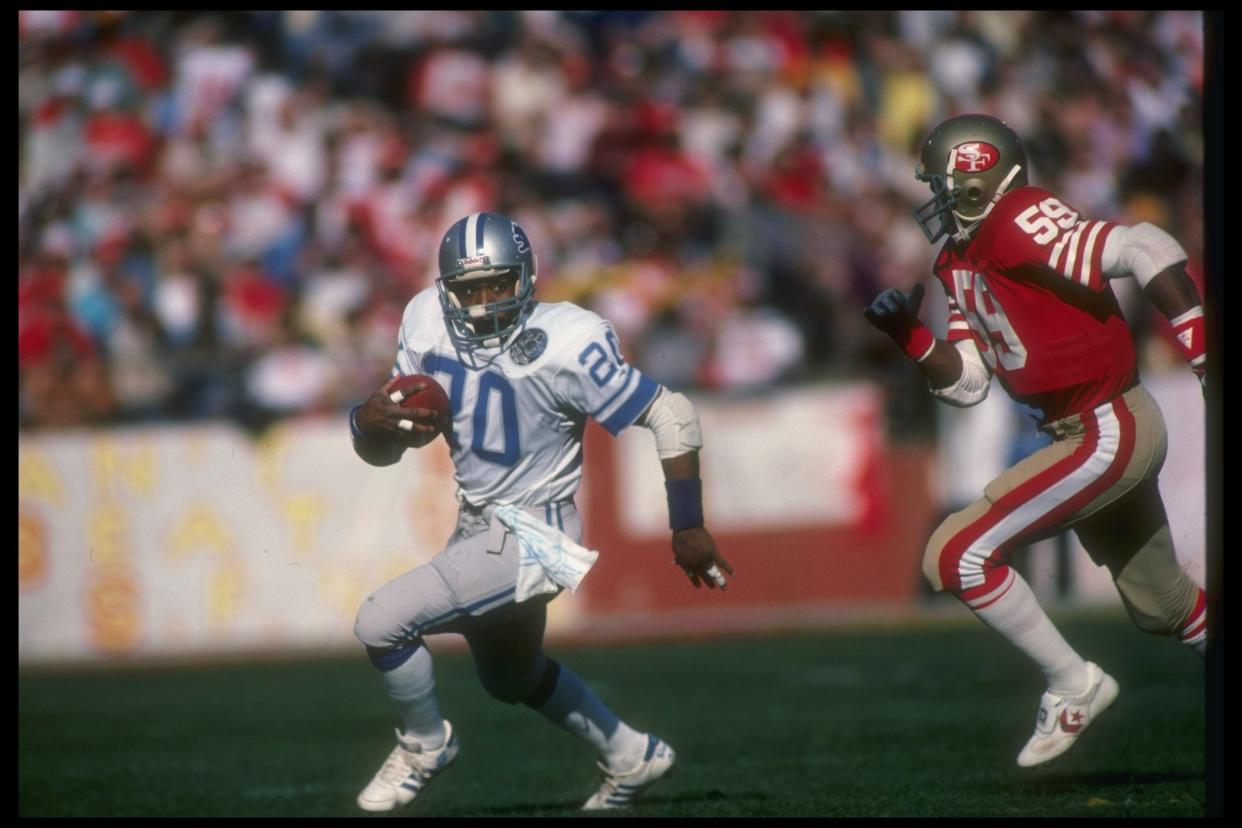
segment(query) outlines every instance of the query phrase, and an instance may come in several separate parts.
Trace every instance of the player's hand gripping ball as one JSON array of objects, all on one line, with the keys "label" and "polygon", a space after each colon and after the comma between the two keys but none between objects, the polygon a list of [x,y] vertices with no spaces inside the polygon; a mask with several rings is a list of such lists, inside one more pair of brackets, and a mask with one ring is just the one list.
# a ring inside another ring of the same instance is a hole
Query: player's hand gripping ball
[{"label": "player's hand gripping ball", "polygon": [[414,431],[416,421],[421,426],[433,426],[437,434],[443,432],[450,423],[450,405],[448,396],[436,380],[428,375],[416,374],[398,377],[389,390],[390,399],[404,408],[411,409],[411,419],[403,419],[399,421],[399,427],[407,431]]}]

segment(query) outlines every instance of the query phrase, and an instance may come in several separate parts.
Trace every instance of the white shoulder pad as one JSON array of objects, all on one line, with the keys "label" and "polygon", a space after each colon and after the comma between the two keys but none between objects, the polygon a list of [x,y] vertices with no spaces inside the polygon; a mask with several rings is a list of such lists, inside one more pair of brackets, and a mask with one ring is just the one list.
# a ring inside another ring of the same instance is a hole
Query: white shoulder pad
[{"label": "white shoulder pad", "polygon": [[557,331],[558,337],[576,342],[591,338],[600,327],[608,327],[609,323],[597,313],[570,302],[559,302],[555,303],[539,302],[530,324],[553,328]]},{"label": "white shoulder pad", "polygon": [[1102,256],[1101,265],[1103,274],[1109,278],[1133,275],[1141,287],[1145,287],[1156,275],[1171,266],[1187,260],[1188,256],[1176,239],[1157,226],[1144,222],[1132,227],[1118,226],[1109,234]]},{"label": "white shoulder pad", "polygon": [[651,430],[655,436],[658,454],[662,460],[702,449],[701,429],[696,410],[690,400],[681,393],[670,392],[665,388],[661,388],[640,423]]},{"label": "white shoulder pad", "polygon": [[421,354],[430,350],[440,341],[447,338],[447,329],[435,286],[425,289],[411,298],[404,309],[399,331],[400,340],[405,349],[416,354]]},{"label": "white shoulder pad", "polygon": [[946,403],[958,407],[969,407],[984,401],[990,389],[991,371],[983,360],[974,341],[967,339],[958,341],[955,346],[962,358],[962,373],[955,384],[941,388],[929,388],[932,394]]}]

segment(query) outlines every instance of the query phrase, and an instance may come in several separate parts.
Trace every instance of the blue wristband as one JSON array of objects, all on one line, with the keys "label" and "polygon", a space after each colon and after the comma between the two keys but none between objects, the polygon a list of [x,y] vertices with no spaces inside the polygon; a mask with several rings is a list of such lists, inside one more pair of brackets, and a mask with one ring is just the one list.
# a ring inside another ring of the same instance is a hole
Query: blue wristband
[{"label": "blue wristband", "polygon": [[361,406],[355,406],[349,410],[349,433],[354,435],[354,443],[363,448],[383,449],[389,446],[393,442],[382,434],[376,434],[363,431],[353,419]]},{"label": "blue wristband", "polygon": [[665,480],[667,496],[670,528],[674,531],[700,527],[704,525],[701,490],[701,480],[697,478]]}]

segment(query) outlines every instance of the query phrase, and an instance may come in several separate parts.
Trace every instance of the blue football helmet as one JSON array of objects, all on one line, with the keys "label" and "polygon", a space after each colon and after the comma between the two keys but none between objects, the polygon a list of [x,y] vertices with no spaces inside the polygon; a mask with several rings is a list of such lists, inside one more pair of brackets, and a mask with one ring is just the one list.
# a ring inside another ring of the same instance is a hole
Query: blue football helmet
[{"label": "blue football helmet", "polygon": [[[450,336],[458,349],[468,352],[481,347],[507,347],[514,333],[524,325],[535,303],[536,257],[524,230],[515,222],[499,213],[481,212],[460,219],[449,228],[440,245],[438,262],[440,275],[436,283],[443,312]],[[464,306],[451,288],[473,280],[494,279],[510,273],[515,280],[514,296],[484,304]]]}]

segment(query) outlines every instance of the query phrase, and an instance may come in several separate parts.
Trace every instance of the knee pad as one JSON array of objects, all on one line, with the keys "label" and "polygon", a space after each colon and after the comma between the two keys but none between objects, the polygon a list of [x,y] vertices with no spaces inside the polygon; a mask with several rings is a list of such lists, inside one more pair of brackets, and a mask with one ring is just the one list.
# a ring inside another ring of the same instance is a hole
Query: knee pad
[{"label": "knee pad", "polygon": [[[933,589],[938,592],[947,591],[960,596],[964,588],[958,580],[959,561],[945,561],[945,556],[951,553],[947,550],[956,538],[986,515],[991,502],[986,495],[966,507],[945,517],[930,537],[925,548],[922,563],[923,574]],[[1002,574],[1003,561],[990,558],[979,563],[977,574],[982,575],[985,581],[994,587]],[[951,565],[952,569],[947,578],[945,573],[946,563]]]},{"label": "knee pad", "polygon": [[398,643],[396,635],[399,627],[382,610],[374,600],[374,596],[369,596],[362,604],[357,612],[353,631],[356,638],[369,648],[389,649]]}]

